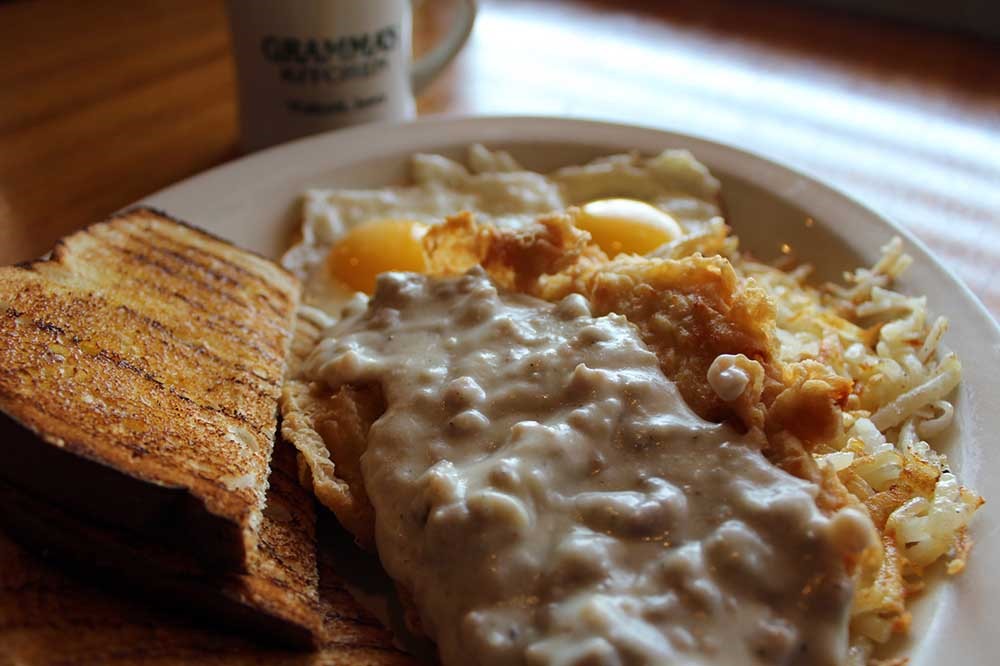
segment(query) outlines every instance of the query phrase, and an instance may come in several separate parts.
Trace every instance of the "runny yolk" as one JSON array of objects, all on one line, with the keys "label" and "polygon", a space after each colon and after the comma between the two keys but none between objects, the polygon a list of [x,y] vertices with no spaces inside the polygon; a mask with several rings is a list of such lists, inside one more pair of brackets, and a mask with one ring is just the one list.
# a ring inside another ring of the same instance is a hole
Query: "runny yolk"
[{"label": "runny yolk", "polygon": [[327,258],[327,267],[331,275],[355,290],[373,294],[377,274],[389,271],[404,271],[425,272],[427,268],[421,241],[428,228],[425,224],[411,220],[397,219],[372,220],[351,229],[333,245]]},{"label": "runny yolk", "polygon": [[590,232],[594,242],[611,257],[621,253],[647,254],[663,244],[681,237],[683,232],[680,226],[670,215],[647,203],[630,199],[616,198],[592,201],[582,206],[575,220],[576,226]]}]

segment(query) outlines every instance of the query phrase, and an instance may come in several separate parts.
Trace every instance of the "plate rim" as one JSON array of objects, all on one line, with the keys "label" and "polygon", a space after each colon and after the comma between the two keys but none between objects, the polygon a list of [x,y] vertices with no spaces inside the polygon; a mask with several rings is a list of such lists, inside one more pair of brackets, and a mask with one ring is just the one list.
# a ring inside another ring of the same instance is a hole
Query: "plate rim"
[{"label": "plate rim", "polygon": [[185,189],[198,187],[215,177],[292,154],[306,147],[358,140],[369,135],[374,137],[404,131],[434,130],[444,126],[458,126],[471,129],[524,124],[555,127],[577,126],[587,131],[633,132],[637,131],[653,133],[666,137],[677,137],[687,143],[699,143],[715,151],[728,153],[741,159],[759,163],[786,178],[800,180],[809,187],[834,196],[839,202],[852,207],[892,233],[900,235],[910,248],[918,249],[920,262],[930,263],[939,271],[972,302],[978,315],[993,329],[993,333],[1000,339],[1000,324],[981,300],[958,275],[956,271],[939,259],[926,243],[907,227],[836,185],[827,182],[813,170],[695,133],[682,132],[644,124],[626,123],[597,119],[551,115],[514,114],[469,116],[446,114],[432,114],[409,121],[390,123],[373,123],[334,130],[299,138],[244,155],[190,176],[147,195],[123,208],[152,204],[161,199],[176,196]]},{"label": "plate rim", "polygon": [[[233,160],[183,180],[143,198],[136,204],[167,208],[160,201],[182,201],[185,192],[226,181],[266,164],[295,158],[301,151],[315,158],[313,151],[335,150],[339,147],[363,147],[357,161],[420,152],[410,144],[424,142],[413,136],[424,132],[436,138],[425,143],[441,147],[474,143],[523,143],[536,140],[593,147],[630,145],[630,137],[656,138],[656,144],[681,143],[712,168],[712,159],[702,159],[703,153],[724,156],[732,163],[764,167],[752,175],[736,168],[726,169],[795,206],[842,210],[845,217],[856,217],[859,224],[875,224],[874,231],[888,239],[895,235],[903,238],[910,256],[929,269],[929,276],[943,281],[942,289],[958,293],[954,299],[964,325],[970,326],[985,347],[1000,354],[1000,324],[963,280],[909,229],[839,187],[828,183],[810,169],[773,158],[701,135],[640,124],[553,115],[497,115],[471,116],[446,114],[423,117],[411,122],[362,125],[297,139]],[[963,626],[956,617],[958,595],[978,594],[972,589],[982,581],[965,576],[933,591],[934,608],[929,609],[924,635],[907,638],[904,651],[914,665],[935,663],[949,653],[944,631],[949,631],[975,654],[984,655],[999,642],[983,638],[975,627]],[[984,491],[986,469],[976,452],[988,450],[987,425],[979,422],[974,409],[968,413],[977,436],[971,444],[974,460],[964,460],[963,480]],[[981,515],[974,530],[983,532],[979,540],[1000,529]],[[932,311],[943,312],[946,304],[936,299],[932,301]],[[977,395],[984,390],[978,385],[967,385],[969,394]],[[405,146],[393,146],[400,137],[406,138]],[[973,560],[986,559],[988,552],[973,556]],[[838,238],[845,239],[846,234],[833,231]],[[1000,602],[993,601],[988,604],[1000,608]],[[341,158],[335,168],[344,169]],[[777,183],[784,181],[785,192]],[[379,147],[365,152],[372,144]],[[643,146],[638,139],[632,145]],[[983,591],[975,599],[983,600]]]}]

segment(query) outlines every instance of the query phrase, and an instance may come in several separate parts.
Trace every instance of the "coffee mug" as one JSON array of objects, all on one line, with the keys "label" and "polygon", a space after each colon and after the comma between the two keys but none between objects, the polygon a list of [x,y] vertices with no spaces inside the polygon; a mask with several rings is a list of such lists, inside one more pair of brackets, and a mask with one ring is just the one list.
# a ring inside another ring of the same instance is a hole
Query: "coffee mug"
[{"label": "coffee mug", "polygon": [[476,12],[475,0],[458,0],[455,20],[449,33],[425,56],[411,63],[412,25],[412,0],[226,0],[237,72],[241,141],[244,150],[254,150],[305,135],[361,123],[408,120],[416,116],[415,95],[425,88],[459,51],[471,32]]}]

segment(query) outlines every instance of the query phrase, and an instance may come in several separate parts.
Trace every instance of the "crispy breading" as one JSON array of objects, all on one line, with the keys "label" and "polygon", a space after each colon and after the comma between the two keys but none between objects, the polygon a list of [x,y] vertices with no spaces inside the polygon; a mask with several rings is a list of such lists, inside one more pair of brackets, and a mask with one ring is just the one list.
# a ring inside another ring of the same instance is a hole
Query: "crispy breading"
[{"label": "crispy breading", "polygon": [[[839,405],[851,388],[816,362],[787,365],[778,360],[773,304],[753,281],[740,279],[726,258],[696,255],[677,259],[651,258],[623,255],[610,260],[573,222],[571,214],[549,216],[524,229],[505,229],[479,224],[466,212],[430,229],[423,241],[432,273],[454,275],[479,263],[500,287],[555,301],[572,292],[587,296],[595,316],[623,313],[658,357],[665,374],[675,382],[688,404],[703,418],[742,426],[760,439],[769,458],[787,471],[820,484],[819,505],[833,511],[852,500],[835,474],[820,471],[809,451],[840,428]],[[371,548],[374,517],[358,467],[368,429],[385,408],[381,395],[372,387],[348,387],[334,391],[296,372],[319,337],[319,328],[300,317],[293,346],[292,373],[286,382],[283,397],[283,435],[300,450],[304,483],[311,485],[322,503],[331,509],[362,545]],[[710,365],[721,354],[741,355],[752,377],[748,388],[735,400],[725,401],[714,392],[706,379]]]},{"label": "crispy breading", "polygon": [[[835,436],[841,426],[841,407],[850,392],[850,384],[813,361],[787,365],[778,359],[774,308],[765,292],[750,279],[740,279],[725,257],[695,255],[674,259],[620,255],[610,260],[573,224],[574,208],[563,214],[549,216],[524,229],[505,229],[478,224],[466,212],[429,231],[424,240],[432,272],[457,273],[479,262],[501,286],[555,301],[572,292],[587,296],[595,317],[613,312],[622,314],[637,327],[644,341],[658,356],[664,373],[673,380],[692,409],[704,418],[718,422],[729,421],[766,435],[765,453],[775,463],[797,476],[832,487],[821,494],[821,507],[833,509],[844,505],[839,481],[822,475],[810,454],[813,447]],[[712,362],[721,354],[742,355],[760,367],[762,375],[736,399],[728,402],[716,394],[706,379]]]},{"label": "crispy breading", "polygon": [[360,459],[367,445],[368,430],[385,409],[377,388],[346,386],[334,391],[317,382],[291,380],[286,385],[284,395],[290,417],[282,425],[283,436],[300,449],[300,479],[313,490],[319,500],[336,514],[341,522],[355,537],[359,544],[369,549],[373,546],[374,511],[365,492],[360,467]]},{"label": "crispy breading", "polygon": [[[762,427],[764,414],[760,401],[764,386],[779,381],[780,369],[774,362],[775,341],[769,324],[773,321],[772,306],[761,291],[752,285],[740,284],[731,266],[724,258],[693,256],[682,260],[650,259],[624,255],[594,269],[567,286],[588,297],[595,317],[614,312],[622,314],[639,329],[642,338],[657,355],[664,373],[677,384],[687,403],[703,418],[719,422],[736,418],[749,428]],[[763,367],[765,380],[752,391],[745,391],[734,401],[728,402],[719,397],[707,382],[709,367],[720,354],[743,355]],[[562,288],[557,291],[548,288],[542,294],[549,299],[563,296]]]},{"label": "crispy breading", "polygon": [[536,224],[524,229],[500,229],[491,225],[478,224],[470,213],[463,212],[430,229],[423,240],[431,272],[444,275],[461,273],[478,264],[483,266],[497,284],[508,289],[544,297],[540,291],[543,283],[553,289],[561,287],[568,293],[572,290],[569,281],[589,268],[605,264],[609,259],[599,247],[591,243],[589,234],[568,223],[563,216],[542,217]]},{"label": "crispy breading", "polygon": [[301,313],[297,318],[289,365],[292,370],[284,383],[281,401],[282,419],[281,431],[283,438],[294,445],[299,451],[299,480],[312,490],[321,503],[335,513],[338,519],[354,536],[359,545],[370,549],[374,547],[374,512],[365,491],[360,469],[360,458],[365,449],[368,430],[386,408],[377,387],[343,387],[335,391],[320,382],[309,381],[296,371],[317,342],[322,329]]},{"label": "crispy breading", "polygon": [[747,428],[762,427],[764,411],[758,408],[762,390],[746,392],[731,404],[718,397],[706,381],[709,366],[720,353],[741,354],[761,364],[773,384],[781,374],[774,362],[773,308],[761,289],[738,280],[727,259],[696,255],[677,260],[622,255],[610,260],[598,247],[589,243],[589,235],[572,225],[572,210],[569,215],[554,215],[524,229],[504,229],[476,224],[466,212],[429,231],[424,241],[433,273],[458,273],[480,263],[500,286],[555,301],[573,292],[587,296],[596,317],[613,312],[622,314],[639,329],[645,342],[658,354],[665,374],[677,383],[688,404],[702,417],[717,421],[738,417]]}]

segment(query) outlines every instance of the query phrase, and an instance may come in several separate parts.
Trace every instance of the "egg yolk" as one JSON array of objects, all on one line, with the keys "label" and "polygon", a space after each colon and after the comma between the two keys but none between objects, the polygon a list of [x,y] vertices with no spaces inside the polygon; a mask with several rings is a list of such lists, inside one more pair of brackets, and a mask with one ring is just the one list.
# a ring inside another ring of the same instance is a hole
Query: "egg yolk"
[{"label": "egg yolk", "polygon": [[370,294],[374,292],[376,275],[389,271],[405,271],[424,272],[427,268],[421,240],[427,229],[427,225],[411,220],[387,219],[367,222],[351,229],[333,245],[327,258],[327,266],[332,276],[346,284],[352,289]]},{"label": "egg yolk", "polygon": [[589,232],[594,242],[611,257],[621,253],[646,254],[664,244],[682,236],[683,232],[679,225],[670,215],[651,205],[637,200],[618,198],[591,201],[583,206],[575,220],[576,226]]}]

